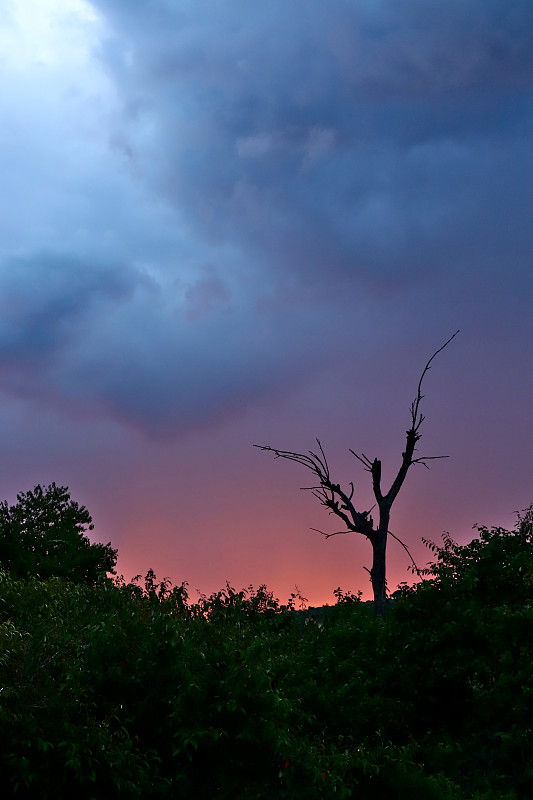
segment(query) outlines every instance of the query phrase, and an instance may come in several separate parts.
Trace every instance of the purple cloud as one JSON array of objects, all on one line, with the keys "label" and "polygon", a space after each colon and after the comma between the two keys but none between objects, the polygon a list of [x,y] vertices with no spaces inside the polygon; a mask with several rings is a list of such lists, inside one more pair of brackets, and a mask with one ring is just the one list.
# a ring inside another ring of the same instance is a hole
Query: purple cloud
[{"label": "purple cloud", "polygon": [[70,77],[44,69],[49,114],[37,102],[41,84],[28,80],[23,90],[47,126],[32,128],[31,104],[10,100],[14,130],[23,130],[32,168],[8,156],[10,139],[0,133],[0,162],[24,226],[13,212],[1,231],[0,290],[4,311],[0,327],[3,390],[40,397],[69,410],[86,408],[159,435],[225,419],[264,398],[297,390],[313,371],[343,369],[349,357],[355,370],[387,341],[418,336],[416,320],[427,321],[440,332],[471,322],[481,328],[490,318],[502,285],[511,287],[500,314],[510,320],[531,286],[531,150],[526,134],[532,117],[533,9],[501,0],[457,0],[438,7],[411,0],[400,9],[393,2],[270,3],[258,8],[242,0],[218,3],[199,0],[189,7],[93,0],[98,17],[82,73]]}]

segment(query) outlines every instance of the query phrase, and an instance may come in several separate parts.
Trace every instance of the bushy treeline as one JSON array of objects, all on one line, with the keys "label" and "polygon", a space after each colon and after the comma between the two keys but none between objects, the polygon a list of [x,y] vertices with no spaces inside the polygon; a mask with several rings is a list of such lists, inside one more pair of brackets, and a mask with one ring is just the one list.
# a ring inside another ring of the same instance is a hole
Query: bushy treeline
[{"label": "bushy treeline", "polygon": [[15,578],[7,572],[0,573],[0,768],[3,795],[25,798],[225,798],[229,800],[338,798],[414,800],[528,798],[533,796],[533,521],[531,509],[520,518],[515,531],[481,528],[472,543],[461,547],[446,536],[442,546],[432,545],[434,560],[420,584],[404,591],[383,620],[355,596],[337,591],[337,605],[322,620],[294,609],[295,599],[282,606],[265,587],[238,592],[227,586],[222,592],[190,602],[185,584],[174,587],[149,572],[143,582],[103,579],[92,585],[60,579]]}]

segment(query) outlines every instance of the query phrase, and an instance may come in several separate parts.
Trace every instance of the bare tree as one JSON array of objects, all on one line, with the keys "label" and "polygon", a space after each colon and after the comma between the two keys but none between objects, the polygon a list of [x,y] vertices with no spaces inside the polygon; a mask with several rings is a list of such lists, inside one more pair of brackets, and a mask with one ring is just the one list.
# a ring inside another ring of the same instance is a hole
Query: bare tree
[{"label": "bare tree", "polygon": [[379,511],[379,520],[376,527],[371,514],[374,506],[368,511],[358,511],[353,503],[354,485],[351,481],[348,492],[332,480],[328,463],[321,442],[317,438],[318,452],[310,451],[306,454],[260,445],[253,445],[259,449],[273,452],[275,457],[297,462],[311,471],[317,479],[316,485],[302,488],[310,491],[329,512],[340,518],[345,526],[345,530],[328,533],[319,530],[326,538],[340,534],[357,533],[367,537],[372,545],[373,561],[370,576],[373,589],[375,612],[384,615],[386,604],[386,547],[389,534],[401,544],[413,560],[407,547],[389,529],[391,508],[403,484],[409,468],[414,464],[422,464],[428,468],[428,460],[445,458],[449,456],[415,456],[416,445],[421,437],[420,429],[424,419],[419,407],[423,398],[422,385],[424,378],[436,356],[453,340],[459,331],[456,331],[428,360],[421,374],[416,395],[410,407],[411,424],[406,433],[406,444],[398,472],[388,491],[384,493],[381,483],[381,462],[378,458],[370,459],[363,453],[359,454],[349,449],[371,475],[373,492]]}]

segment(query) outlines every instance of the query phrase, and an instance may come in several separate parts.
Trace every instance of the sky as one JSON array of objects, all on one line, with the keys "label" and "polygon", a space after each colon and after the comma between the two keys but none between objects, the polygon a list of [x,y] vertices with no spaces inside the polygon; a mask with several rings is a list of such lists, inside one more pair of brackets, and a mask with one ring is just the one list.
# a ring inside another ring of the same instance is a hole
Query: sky
[{"label": "sky", "polygon": [[[325,537],[310,529],[340,530],[309,492],[306,470],[254,448],[254,443],[307,453],[320,438],[336,482],[355,485],[355,502],[362,511],[373,505],[369,476],[349,450],[382,459],[385,483],[392,480],[400,464],[418,381],[427,359],[459,328],[460,333],[436,359],[424,379],[423,422],[418,455],[450,457],[412,467],[392,510],[391,527],[423,566],[431,557],[421,538],[439,541],[443,531],[467,543],[476,523],[513,528],[517,512],[533,502],[533,179],[533,4],[528,0],[272,0],[262,4],[229,0],[3,0],[0,14],[0,497],[9,501],[39,483],[65,485],[93,516],[95,541],[110,542],[119,550],[118,570],[128,579],[153,567],[159,577],[188,582],[191,598],[223,588],[265,584],[284,602],[296,588],[314,605],[333,601],[336,587],[370,596],[371,546],[361,535]],[[406,553],[393,539],[388,546],[388,585],[411,580]]]}]

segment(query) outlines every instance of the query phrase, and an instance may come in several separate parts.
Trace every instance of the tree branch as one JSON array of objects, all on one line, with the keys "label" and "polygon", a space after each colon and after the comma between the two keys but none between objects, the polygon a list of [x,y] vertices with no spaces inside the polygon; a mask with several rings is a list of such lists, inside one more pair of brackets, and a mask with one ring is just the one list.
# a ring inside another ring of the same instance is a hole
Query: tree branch
[{"label": "tree branch", "polygon": [[438,456],[429,456],[419,457],[411,460],[411,464],[415,464],[420,463],[429,470],[429,466],[425,462],[428,460],[442,459],[451,457],[448,455],[442,455]]},{"label": "tree branch", "polygon": [[347,535],[351,533],[353,533],[353,531],[349,530],[340,531],[328,533],[316,528],[312,527],[309,529],[312,530],[321,534],[322,535],[327,539],[333,536],[340,535]]},{"label": "tree branch", "polygon": [[405,550],[409,556],[414,567],[415,572],[419,575],[421,574],[419,569],[416,564],[409,549],[395,534],[388,530],[388,534],[393,537],[397,541],[398,541]]},{"label": "tree branch", "polygon": [[418,459],[413,459],[416,444],[422,435],[418,432],[425,416],[419,412],[420,403],[424,396],[421,391],[423,380],[430,367],[431,363],[435,358],[455,337],[459,333],[459,329],[439,348],[436,350],[427,362],[423,370],[418,384],[417,395],[411,406],[411,426],[406,433],[406,448],[402,456],[402,463],[396,477],[384,499],[390,508],[400,489],[404,481],[410,466],[414,463],[422,463],[431,458],[440,458],[438,457],[422,457]]},{"label": "tree branch", "polygon": [[431,367],[431,363],[435,358],[455,337],[459,333],[458,329],[440,348],[435,351],[426,364],[420,378],[417,391],[417,395],[411,406],[411,415],[412,423],[411,430],[415,433],[417,433],[424,419],[423,415],[419,413],[419,407],[424,395],[422,395],[421,390],[423,380],[426,374]]},{"label": "tree branch", "polygon": [[309,455],[290,451],[286,451],[268,446],[253,445],[259,449],[273,452],[276,458],[283,458],[300,464],[308,469],[318,477],[319,482],[318,486],[300,487],[304,490],[310,490],[320,503],[342,520],[350,532],[355,532],[370,537],[373,532],[373,521],[369,511],[358,512],[353,503],[354,486],[351,481],[349,493],[345,492],[340,485],[332,482],[326,456],[319,438],[317,441],[319,452],[309,451]]}]

